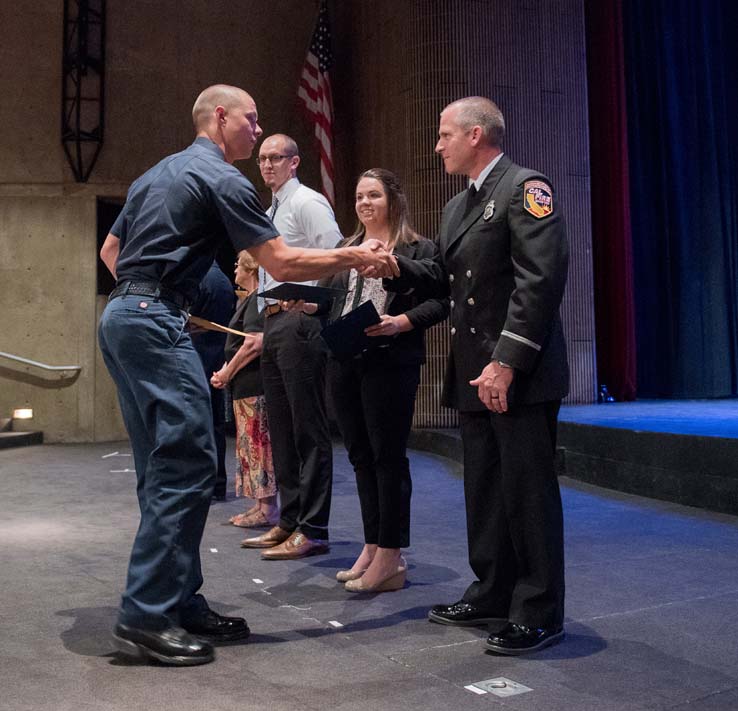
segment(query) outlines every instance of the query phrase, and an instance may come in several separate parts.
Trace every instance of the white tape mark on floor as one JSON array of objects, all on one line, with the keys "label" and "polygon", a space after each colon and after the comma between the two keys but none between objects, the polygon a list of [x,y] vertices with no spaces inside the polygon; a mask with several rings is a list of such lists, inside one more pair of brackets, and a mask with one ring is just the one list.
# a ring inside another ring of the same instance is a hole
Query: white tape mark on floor
[{"label": "white tape mark on floor", "polygon": [[218,553],[218,549],[216,548],[211,548],[209,549],[211,553]]},{"label": "white tape mark on floor", "polygon": [[464,687],[465,689],[470,691],[476,694],[481,695],[487,694],[488,693],[484,690],[479,688],[472,684]]},{"label": "white tape mark on floor", "polygon": [[131,473],[135,471],[135,470],[127,468],[119,470],[110,470],[110,473]]},{"label": "white tape mark on floor", "polygon": [[251,580],[258,585],[263,584],[263,580],[262,580],[258,578],[255,578]]},{"label": "white tape mark on floor", "polygon": [[336,628],[341,628],[345,626],[343,624],[339,622],[334,620],[329,620],[328,624]]}]

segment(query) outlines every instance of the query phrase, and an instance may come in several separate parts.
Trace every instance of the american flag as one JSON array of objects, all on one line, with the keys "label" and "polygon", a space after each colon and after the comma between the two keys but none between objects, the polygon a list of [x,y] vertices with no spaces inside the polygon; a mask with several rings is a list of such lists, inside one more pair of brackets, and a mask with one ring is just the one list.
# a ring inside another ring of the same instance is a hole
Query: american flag
[{"label": "american flag", "polygon": [[298,98],[308,118],[314,125],[314,131],[320,151],[320,165],[322,188],[323,192],[332,205],[335,205],[332,126],[333,120],[333,106],[330,80],[328,72],[333,63],[333,57],[331,47],[331,34],[326,0],[321,0],[318,19],[302,71],[298,91]]}]

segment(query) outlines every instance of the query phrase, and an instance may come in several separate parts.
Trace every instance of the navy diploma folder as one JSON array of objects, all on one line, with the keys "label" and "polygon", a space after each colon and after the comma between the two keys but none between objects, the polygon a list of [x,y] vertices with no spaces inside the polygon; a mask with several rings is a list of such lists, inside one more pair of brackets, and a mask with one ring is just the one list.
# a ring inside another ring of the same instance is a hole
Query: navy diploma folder
[{"label": "navy diploma folder", "polygon": [[367,336],[363,330],[371,325],[379,323],[381,319],[371,300],[365,302],[355,309],[337,319],[323,329],[321,335],[336,358],[340,360],[345,360],[358,354],[363,351],[381,344],[385,339]]}]

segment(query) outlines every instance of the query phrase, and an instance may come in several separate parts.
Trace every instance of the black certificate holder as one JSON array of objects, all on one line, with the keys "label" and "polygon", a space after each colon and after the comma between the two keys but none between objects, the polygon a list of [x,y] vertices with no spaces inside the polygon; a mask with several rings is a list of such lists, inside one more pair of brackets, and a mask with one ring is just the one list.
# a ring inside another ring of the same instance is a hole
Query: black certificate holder
[{"label": "black certificate holder", "polygon": [[324,304],[337,297],[346,294],[345,290],[328,287],[315,286],[297,283],[285,282],[275,287],[262,292],[258,293],[259,297],[286,301],[295,300],[293,301],[303,300],[308,303]]},{"label": "black certificate holder", "polygon": [[355,309],[335,320],[321,331],[321,335],[335,357],[339,360],[346,360],[366,350],[381,344],[384,339],[380,338],[367,336],[364,331],[367,327],[379,323],[381,319],[371,300],[365,302]]}]

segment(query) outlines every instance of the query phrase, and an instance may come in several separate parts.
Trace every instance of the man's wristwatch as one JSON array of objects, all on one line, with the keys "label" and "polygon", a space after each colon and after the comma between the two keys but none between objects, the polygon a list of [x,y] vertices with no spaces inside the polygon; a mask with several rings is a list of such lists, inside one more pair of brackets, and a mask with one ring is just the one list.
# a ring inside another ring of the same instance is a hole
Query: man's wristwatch
[{"label": "man's wristwatch", "polygon": [[500,360],[499,360],[498,360],[492,362],[496,362],[500,367],[507,369],[511,369],[514,367],[513,366],[507,363]]}]

